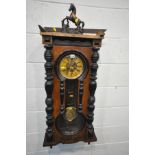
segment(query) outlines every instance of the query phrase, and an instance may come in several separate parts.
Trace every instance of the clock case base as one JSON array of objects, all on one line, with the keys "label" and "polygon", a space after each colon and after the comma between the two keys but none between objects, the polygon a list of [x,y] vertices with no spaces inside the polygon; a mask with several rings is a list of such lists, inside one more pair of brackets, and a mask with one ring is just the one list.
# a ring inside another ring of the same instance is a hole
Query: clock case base
[{"label": "clock case base", "polygon": [[89,137],[85,134],[86,132],[86,127],[84,130],[79,133],[75,135],[69,136],[63,136],[63,138],[61,137],[56,137],[58,138],[54,137],[50,138],[52,139],[48,139],[48,136],[46,132],[44,140],[43,145],[45,147],[47,147],[48,146],[52,148],[52,146],[54,146],[60,143],[63,144],[67,144],[76,143],[81,141],[86,142],[89,144],[91,143],[89,142],[93,142],[97,141],[97,138],[95,132],[93,132],[93,136],[91,138]]}]

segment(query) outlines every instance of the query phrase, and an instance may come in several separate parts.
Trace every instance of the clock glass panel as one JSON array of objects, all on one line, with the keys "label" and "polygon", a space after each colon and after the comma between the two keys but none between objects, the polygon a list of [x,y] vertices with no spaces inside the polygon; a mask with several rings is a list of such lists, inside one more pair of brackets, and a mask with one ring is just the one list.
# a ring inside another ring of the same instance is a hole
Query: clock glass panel
[{"label": "clock glass panel", "polygon": [[75,54],[69,54],[67,55],[60,60],[59,67],[59,71],[62,76],[68,79],[75,79],[81,76],[84,70],[84,66],[83,62],[81,58]]}]

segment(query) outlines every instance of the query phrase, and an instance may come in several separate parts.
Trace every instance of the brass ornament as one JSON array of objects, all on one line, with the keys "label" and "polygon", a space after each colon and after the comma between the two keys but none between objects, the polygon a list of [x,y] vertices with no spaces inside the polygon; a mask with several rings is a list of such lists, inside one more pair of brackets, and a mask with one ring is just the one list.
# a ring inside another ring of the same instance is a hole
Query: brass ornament
[{"label": "brass ornament", "polygon": [[65,115],[65,119],[70,122],[74,120],[76,117],[77,116],[76,109],[75,107],[67,107],[66,110]]}]

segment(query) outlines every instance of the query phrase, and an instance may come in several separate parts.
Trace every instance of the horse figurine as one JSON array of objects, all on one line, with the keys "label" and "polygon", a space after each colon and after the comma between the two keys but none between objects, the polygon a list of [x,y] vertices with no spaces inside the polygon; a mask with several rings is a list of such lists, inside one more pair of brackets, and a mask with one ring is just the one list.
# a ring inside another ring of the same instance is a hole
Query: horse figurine
[{"label": "horse figurine", "polygon": [[[66,31],[67,28],[69,28],[69,21],[73,22],[77,27],[76,29],[81,33],[83,32],[83,30],[85,23],[79,19],[76,15],[76,8],[74,4],[72,2],[70,5],[69,11],[71,11],[71,12],[70,16],[66,16],[62,21],[62,28]],[[65,24],[65,20],[67,20],[67,24]]]}]

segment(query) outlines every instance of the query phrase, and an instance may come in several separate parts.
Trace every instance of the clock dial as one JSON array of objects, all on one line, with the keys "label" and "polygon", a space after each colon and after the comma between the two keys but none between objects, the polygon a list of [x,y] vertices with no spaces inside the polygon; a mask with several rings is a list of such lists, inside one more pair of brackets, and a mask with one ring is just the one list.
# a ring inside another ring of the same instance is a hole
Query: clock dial
[{"label": "clock dial", "polygon": [[59,64],[59,71],[63,77],[67,78],[68,79],[75,79],[79,77],[83,72],[84,65],[82,59],[75,54],[69,54],[62,58]]}]

